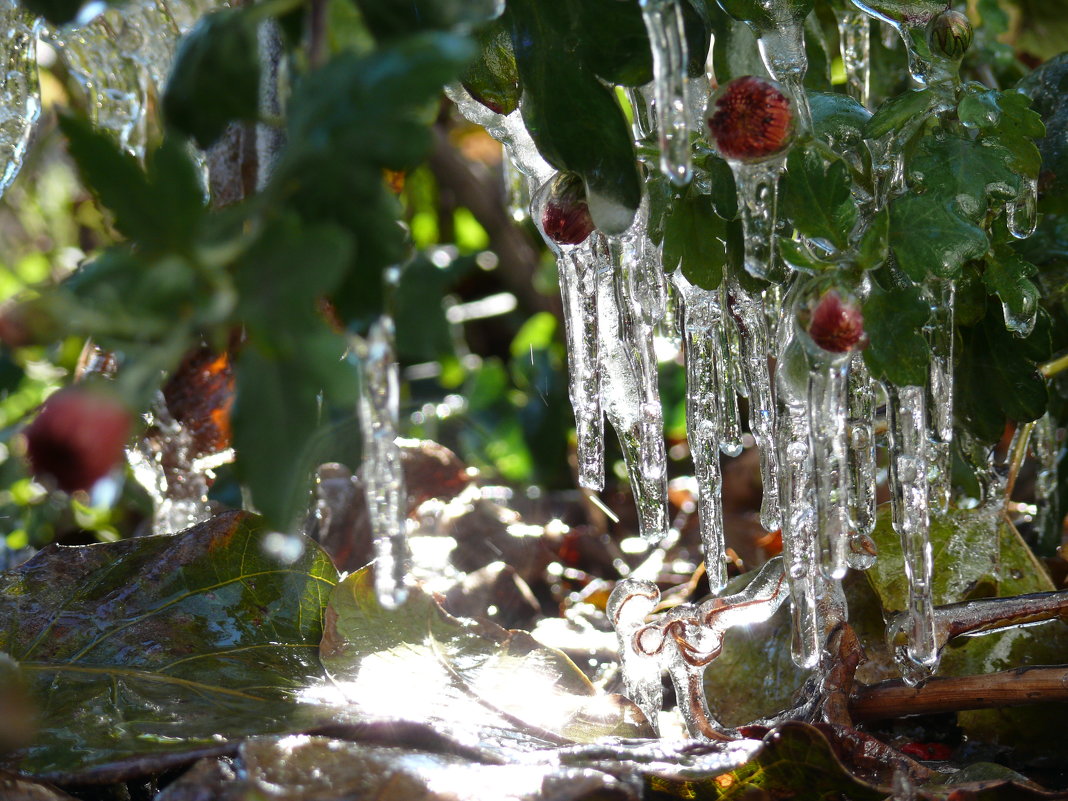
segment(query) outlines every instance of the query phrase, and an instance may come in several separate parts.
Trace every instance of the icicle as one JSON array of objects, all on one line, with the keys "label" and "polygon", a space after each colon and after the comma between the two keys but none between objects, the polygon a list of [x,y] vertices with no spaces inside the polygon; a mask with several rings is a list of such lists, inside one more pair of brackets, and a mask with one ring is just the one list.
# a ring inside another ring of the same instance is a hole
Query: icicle
[{"label": "icicle", "polygon": [[773,159],[755,164],[731,162],[735,178],[744,233],[745,268],[751,275],[763,279],[767,278],[773,266],[775,243],[774,236],[778,196],[778,182],[784,168],[784,159]]},{"label": "icicle", "polygon": [[1048,412],[1036,422],[1032,440],[1032,449],[1038,465],[1035,481],[1035,502],[1038,510],[1035,521],[1035,528],[1039,533],[1040,539],[1045,539],[1044,531],[1055,524],[1048,519],[1057,507],[1056,498],[1056,491],[1058,475],[1058,453],[1057,428]]},{"label": "icicle", "polygon": [[867,108],[870,101],[870,51],[871,19],[864,13],[857,10],[837,10],[836,15],[840,41],[840,46],[846,77],[848,94]]},{"label": "icicle", "polygon": [[[852,0],[853,4],[862,11],[892,27],[899,35],[906,49],[910,74],[915,82],[921,86],[926,86],[931,76],[932,66],[929,60],[923,57],[916,45],[917,40],[924,40],[927,24],[936,16],[946,9],[945,0],[914,0],[904,3],[899,0]],[[884,28],[884,44],[887,40],[886,33]],[[892,34],[889,41],[893,41]]]},{"label": "icicle", "polygon": [[41,111],[36,53],[36,45],[39,22],[14,0],[0,0],[0,105],[0,198],[18,174],[34,127]]},{"label": "icicle", "polygon": [[1031,236],[1036,230],[1038,221],[1037,199],[1037,178],[1022,176],[1021,181],[1021,188],[1017,198],[1009,202],[1006,207],[1008,229],[1011,235],[1018,239],[1025,239]]},{"label": "icicle", "polygon": [[1033,294],[1022,293],[1020,303],[1020,308],[1016,308],[1003,301],[1002,306],[1006,328],[1018,337],[1026,337],[1031,334],[1037,321],[1037,317],[1039,308],[1037,295]]},{"label": "icicle", "polygon": [[594,248],[597,237],[591,234],[592,223],[582,198],[581,181],[573,174],[561,173],[538,190],[532,204],[532,215],[544,240],[556,256],[564,313],[569,369],[569,394],[576,420],[578,475],[580,486],[594,490],[602,490],[604,479],[604,446],[600,367],[598,362],[597,279],[597,257]]},{"label": "icicle", "polygon": [[719,457],[722,422],[720,401],[721,385],[724,380],[724,355],[721,349],[719,331],[723,323],[718,291],[692,286],[678,270],[672,277],[683,298],[687,399],[687,437],[698,483],[699,499],[699,522],[707,576],[712,592],[718,592],[726,583],[727,577],[722,505],[722,479]]},{"label": "icicle", "polygon": [[847,482],[848,469],[846,388],[849,363],[848,355],[844,354],[839,358],[813,360],[809,376],[809,407],[811,438],[814,449],[814,468],[816,473],[818,550],[820,569],[826,578],[839,580],[844,577],[848,567],[850,528]]},{"label": "icicle", "polygon": [[[718,329],[718,346],[722,364],[721,379],[718,385],[720,410],[722,415],[722,423],[720,431],[720,449],[726,456],[737,457],[743,452],[740,414],[738,400],[739,389],[745,390],[737,329],[728,315],[723,314]],[[719,294],[720,309],[729,308],[729,300],[725,283],[720,285]]]},{"label": "icicle", "polygon": [[663,423],[657,383],[656,362],[652,346],[652,329],[642,321],[643,315],[637,300],[629,294],[627,273],[637,268],[633,260],[633,244],[626,235],[608,241],[609,258],[599,264],[597,278],[598,345],[601,369],[602,406],[618,436],[627,466],[637,508],[641,535],[649,541],[658,541],[668,532],[666,455],[662,433]]},{"label": "icicle", "polygon": [[862,353],[854,353],[849,371],[848,408],[849,463],[850,467],[849,492],[850,517],[853,527],[848,556],[850,567],[863,570],[871,566],[875,559],[875,545],[870,536],[876,526],[876,492],[877,470],[874,429],[876,402],[876,386],[864,362]]},{"label": "icicle", "polygon": [[509,214],[515,223],[525,223],[529,218],[529,209],[531,200],[528,179],[515,165],[511,158],[507,157],[502,159],[501,165],[506,204]]},{"label": "icicle", "polygon": [[772,387],[768,364],[770,345],[762,296],[743,289],[734,275],[728,279],[730,306],[738,334],[740,358],[733,363],[740,366],[745,378],[749,403],[750,428],[759,448],[763,491],[763,497],[760,513],[761,525],[770,532],[781,527],[778,481],[778,461],[775,442],[775,412]]},{"label": "icicle", "polygon": [[929,420],[928,467],[930,501],[933,509],[945,513],[949,507],[951,487],[953,423],[955,294],[955,285],[950,279],[931,282],[931,293],[933,297],[931,322],[926,334],[931,350],[927,390],[927,404]]},{"label": "icicle", "polygon": [[730,628],[755,624],[769,619],[787,597],[781,558],[769,560],[742,592],[724,597],[715,597],[699,605],[682,604],[656,616],[651,622],[642,624],[659,600],[660,593],[650,582],[627,579],[618,583],[608,602],[608,613],[619,638],[627,693],[646,713],[659,712],[662,702],[659,678],[661,669],[668,672],[675,686],[678,704],[691,737],[718,740],[728,739],[708,710],[703,683],[704,670],[720,653],[725,634]]},{"label": "icicle", "polygon": [[396,608],[405,602],[408,592],[406,584],[409,556],[406,535],[407,498],[400,449],[396,443],[399,405],[398,366],[394,356],[394,332],[392,318],[383,315],[371,327],[366,340],[354,338],[356,354],[359,359],[361,382],[359,413],[363,441],[362,476],[366,492],[376,558],[375,584],[378,601],[384,608]]},{"label": "icicle", "polygon": [[675,185],[684,186],[691,180],[691,169],[687,91],[688,52],[682,13],[679,0],[640,0],[644,21],[649,34],[653,58],[655,99],[660,153],[660,169]]},{"label": "icicle", "polygon": [[905,560],[905,571],[909,586],[909,624],[907,652],[913,665],[904,678],[908,683],[916,683],[923,675],[928,675],[937,663],[937,650],[933,623],[932,574],[932,556],[929,538],[929,513],[927,475],[927,432],[925,393],[922,387],[898,387],[888,383],[887,388],[891,454],[889,477],[894,528],[900,536]]},{"label": "icicle", "polygon": [[791,592],[793,627],[792,655],[796,664],[803,668],[812,668],[818,663],[823,643],[821,622],[816,598],[817,590],[816,545],[815,480],[807,404],[808,360],[803,347],[790,331],[780,350],[776,373],[777,393],[777,441],[779,448],[779,473],[784,562]]},{"label": "icicle", "polygon": [[627,88],[626,93],[632,109],[632,133],[636,142],[641,142],[653,136],[657,130],[657,120],[651,92],[649,86]]}]

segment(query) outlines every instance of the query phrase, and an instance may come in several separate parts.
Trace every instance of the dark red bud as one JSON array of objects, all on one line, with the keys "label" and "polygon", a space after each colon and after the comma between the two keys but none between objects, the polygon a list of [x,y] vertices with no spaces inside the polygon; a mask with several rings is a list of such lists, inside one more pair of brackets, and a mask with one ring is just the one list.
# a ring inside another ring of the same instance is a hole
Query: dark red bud
[{"label": "dark red bud", "polygon": [[863,315],[858,305],[851,302],[845,302],[836,291],[830,290],[823,295],[812,311],[808,327],[808,333],[812,339],[820,348],[833,353],[844,353],[865,345],[865,337]]},{"label": "dark red bud", "polygon": [[131,415],[119,401],[103,391],[76,386],[58,391],[46,400],[35,420],[25,431],[27,454],[35,477],[50,477],[60,489],[69,492],[89,489],[122,460],[126,441],[131,427]]},{"label": "dark red bud", "polygon": [[731,81],[719,89],[710,102],[707,123],[717,149],[725,158],[745,162],[759,161],[782,152],[791,144],[794,134],[794,116],[791,100],[778,84],[752,76],[744,76]]},{"label": "dark red bud", "polygon": [[542,229],[547,237],[557,244],[577,245],[585,241],[595,228],[588,206],[584,186],[581,178],[576,173],[560,172],[551,180],[541,218]]}]

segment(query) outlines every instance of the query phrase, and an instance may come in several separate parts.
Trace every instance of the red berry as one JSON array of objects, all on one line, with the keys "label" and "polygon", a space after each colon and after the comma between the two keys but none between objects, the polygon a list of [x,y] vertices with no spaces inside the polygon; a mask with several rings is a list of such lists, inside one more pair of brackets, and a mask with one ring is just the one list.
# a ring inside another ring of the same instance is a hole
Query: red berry
[{"label": "red berry", "polygon": [[710,102],[708,125],[717,148],[725,158],[748,162],[759,161],[782,152],[792,142],[794,131],[794,116],[791,100],[777,83],[751,76],[742,76],[721,87]]},{"label": "red berry", "polygon": [[544,234],[557,244],[577,245],[585,241],[595,228],[589,209],[582,180],[576,173],[560,172],[552,179],[544,190],[546,194],[541,215],[541,224]]},{"label": "red berry", "polygon": [[50,477],[60,489],[69,492],[88,490],[123,458],[124,447],[131,425],[131,415],[121,403],[103,391],[74,386],[59,391],[48,398],[34,421],[25,431],[28,458],[34,475],[38,477]]},{"label": "red berry", "polygon": [[844,353],[863,346],[865,338],[863,315],[858,305],[853,302],[845,302],[836,290],[828,290],[820,299],[812,311],[807,331],[811,338],[821,348],[832,353]]}]

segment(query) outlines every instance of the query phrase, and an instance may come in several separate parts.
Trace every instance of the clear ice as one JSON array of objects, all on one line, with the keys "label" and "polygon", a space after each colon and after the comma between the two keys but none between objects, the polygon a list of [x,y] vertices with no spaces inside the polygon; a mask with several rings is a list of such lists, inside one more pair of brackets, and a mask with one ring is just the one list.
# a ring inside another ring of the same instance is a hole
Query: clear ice
[{"label": "clear ice", "polygon": [[740,212],[744,231],[745,269],[756,278],[767,278],[774,265],[775,235],[779,178],[783,171],[785,159],[781,157],[755,163],[730,162],[736,182]]},{"label": "clear ice", "polygon": [[[911,77],[919,86],[926,86],[932,77],[932,63],[923,55],[929,52],[924,41],[927,22],[946,9],[947,5],[943,0],[852,0],[853,4],[862,11],[890,26],[898,33],[908,55],[908,66]],[[917,42],[923,43],[919,48]]]},{"label": "clear ice", "polygon": [[376,595],[380,604],[388,610],[404,604],[408,594],[407,583],[409,556],[407,541],[407,499],[400,449],[396,442],[399,410],[398,366],[394,352],[394,330],[392,318],[383,315],[371,327],[366,339],[353,338],[360,367],[361,389],[358,407],[363,442],[362,473],[374,542]]},{"label": "clear ice", "polygon": [[870,50],[871,18],[863,12],[855,9],[836,10],[837,24],[839,33],[841,54],[846,75],[846,87],[850,96],[867,108],[870,104]]},{"label": "clear ice", "polygon": [[1021,179],[1021,187],[1018,196],[1007,204],[1006,209],[1008,231],[1012,236],[1018,239],[1025,239],[1031,236],[1036,230],[1038,221],[1038,200],[1037,179],[1023,175]]},{"label": "clear ice", "polygon": [[929,288],[932,300],[932,314],[927,333],[931,354],[927,390],[927,404],[929,420],[928,464],[930,501],[932,509],[944,513],[949,507],[951,489],[953,418],[955,311],[955,284],[950,280],[932,281]]},{"label": "clear ice", "polygon": [[933,574],[932,553],[929,539],[928,452],[926,394],[923,387],[887,385],[888,409],[891,457],[889,471],[893,525],[901,540],[909,591],[907,653],[913,665],[905,679],[913,683],[922,675],[929,675],[937,664],[938,651],[935,639],[931,580]]},{"label": "clear ice", "polygon": [[33,129],[41,110],[39,94],[36,47],[39,24],[16,0],[0,0],[0,92],[0,198],[14,180],[20,170]]},{"label": "clear ice", "polygon": [[657,123],[661,170],[675,185],[684,186],[691,179],[691,163],[689,133],[691,128],[688,111],[687,73],[688,63],[687,43],[679,0],[641,0],[641,9],[650,40],[653,59],[655,108]]},{"label": "clear ice", "polygon": [[687,437],[698,483],[699,521],[707,578],[713,592],[718,592],[727,582],[726,550],[722,506],[722,477],[719,452],[723,425],[721,399],[724,384],[733,397],[733,388],[724,369],[727,357],[720,332],[724,323],[719,291],[707,290],[691,285],[678,270],[671,277],[682,299],[687,396]]},{"label": "clear ice", "polygon": [[776,557],[765,564],[742,591],[732,595],[712,598],[700,604],[682,604],[655,615],[653,611],[661,599],[655,583],[626,578],[618,583],[608,601],[607,613],[616,630],[619,641],[626,693],[653,722],[662,706],[661,671],[667,671],[674,685],[679,706],[691,737],[715,740],[729,739],[708,709],[703,682],[704,669],[719,655],[726,632],[733,627],[751,625],[768,620],[788,596],[781,557]]},{"label": "clear ice", "polygon": [[864,361],[862,352],[853,354],[848,376],[848,408],[847,431],[849,450],[849,512],[852,529],[848,559],[851,568],[865,570],[874,563],[876,551],[871,535],[875,528],[877,517],[877,500],[876,496],[877,470],[875,432],[876,386]]}]

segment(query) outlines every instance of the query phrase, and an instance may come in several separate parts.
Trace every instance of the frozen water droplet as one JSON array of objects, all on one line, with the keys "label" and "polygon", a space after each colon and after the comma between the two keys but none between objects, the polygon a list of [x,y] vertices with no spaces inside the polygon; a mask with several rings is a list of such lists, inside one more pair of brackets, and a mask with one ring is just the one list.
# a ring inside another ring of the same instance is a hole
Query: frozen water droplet
[{"label": "frozen water droplet", "polygon": [[1007,204],[1006,208],[1008,229],[1011,235],[1018,239],[1025,239],[1031,236],[1036,230],[1038,221],[1038,205],[1037,179],[1024,176],[1021,180],[1021,188],[1018,196]]},{"label": "frozen water droplet", "polygon": [[846,85],[849,95],[868,108],[870,101],[870,35],[871,19],[861,11],[841,9],[836,12],[840,41],[840,48],[846,75]]},{"label": "frozen water droplet", "polygon": [[850,516],[854,531],[861,535],[868,535],[874,530],[876,522],[876,489],[877,469],[874,431],[876,402],[876,386],[864,362],[862,353],[854,353],[849,374],[848,399],[849,465],[850,472],[849,487]]},{"label": "frozen water droplet", "polygon": [[730,161],[735,176],[740,211],[744,228],[745,269],[755,277],[766,278],[773,267],[774,244],[778,181],[784,167],[785,160],[780,157],[754,164]]}]

